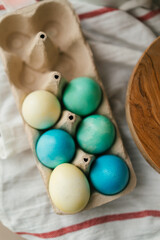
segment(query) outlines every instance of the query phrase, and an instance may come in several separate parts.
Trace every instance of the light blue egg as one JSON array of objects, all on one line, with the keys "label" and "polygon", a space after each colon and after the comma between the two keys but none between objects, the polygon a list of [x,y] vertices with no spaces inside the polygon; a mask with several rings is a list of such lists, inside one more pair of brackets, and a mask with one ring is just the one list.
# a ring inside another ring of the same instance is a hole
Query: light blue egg
[{"label": "light blue egg", "polygon": [[80,77],[72,80],[66,87],[63,94],[63,102],[66,109],[78,115],[83,116],[89,115],[97,109],[101,101],[102,96],[102,92],[100,87],[98,83],[92,79],[87,77]]},{"label": "light blue egg", "polygon": [[113,124],[110,120],[110,119],[104,116],[100,115],[90,115],[82,120],[77,131],[76,138],[77,136],[77,141],[81,148],[85,151],[92,154],[99,154],[105,151],[111,147],[115,138],[115,128]]},{"label": "light blue egg", "polygon": [[117,156],[113,155],[105,155],[98,157],[93,163],[90,172],[90,179],[92,184],[98,192],[99,192],[106,195],[111,195],[116,194],[120,192],[127,186],[129,179],[129,170],[127,165],[124,161],[124,160]]},{"label": "light blue egg", "polygon": [[70,135],[71,134],[69,134],[63,130],[59,129],[54,129],[48,131],[43,134],[42,134],[37,143],[36,148],[37,157],[42,164],[49,168],[54,168],[60,164],[65,163],[67,163],[71,161],[75,153],[75,145],[74,141]]}]

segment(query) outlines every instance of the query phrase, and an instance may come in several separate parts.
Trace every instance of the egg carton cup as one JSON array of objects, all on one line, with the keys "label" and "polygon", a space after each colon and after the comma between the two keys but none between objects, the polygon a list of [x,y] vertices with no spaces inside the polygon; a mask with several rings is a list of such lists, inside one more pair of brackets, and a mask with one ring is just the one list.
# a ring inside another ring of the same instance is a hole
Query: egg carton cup
[{"label": "egg carton cup", "polygon": [[[116,138],[114,144],[105,154],[114,154],[124,159],[130,171],[130,179],[126,188],[120,193],[113,195],[103,195],[96,191],[91,186],[91,194],[90,199],[85,209],[94,208],[114,200],[128,193],[133,190],[136,184],[136,177],[130,160],[125,150],[115,121],[110,108],[105,91],[96,69],[94,62],[92,53],[82,34],[80,27],[78,18],[68,2],[65,0],[56,0],[52,1],[46,1],[35,4],[6,15],[0,19],[0,51],[4,66],[10,81],[10,85],[14,95],[19,112],[22,115],[21,109],[24,98],[33,91],[43,89],[51,92],[57,96],[61,102],[62,92],[65,86],[66,82],[78,77],[84,76],[93,78],[101,87],[103,94],[103,98],[99,107],[95,113],[107,116],[113,123],[116,129]],[[35,149],[36,143],[39,137],[44,131],[39,131],[34,129],[24,122],[25,129],[32,150],[35,157],[36,163],[44,181],[49,197],[50,197],[48,188],[50,176],[53,171],[41,164],[36,155]],[[53,128],[60,128],[66,130],[74,137],[78,123],[82,120],[80,117],[73,113],[63,109],[60,119]],[[92,162],[95,158],[94,155],[86,153],[78,147],[72,163],[81,169],[87,176]],[[65,214],[57,209],[51,200],[55,212],[59,214]]]}]

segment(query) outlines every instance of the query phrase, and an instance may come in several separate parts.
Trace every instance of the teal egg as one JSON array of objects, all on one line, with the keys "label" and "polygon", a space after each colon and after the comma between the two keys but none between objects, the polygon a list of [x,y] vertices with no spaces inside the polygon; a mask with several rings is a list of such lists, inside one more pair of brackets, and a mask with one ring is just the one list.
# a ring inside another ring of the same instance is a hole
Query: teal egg
[{"label": "teal egg", "polygon": [[92,154],[99,154],[105,151],[111,147],[115,138],[115,128],[113,124],[110,120],[110,119],[104,116],[100,115],[92,115],[83,119],[78,128],[76,138],[77,136],[77,141],[81,148],[85,151]]},{"label": "teal egg", "polygon": [[104,155],[99,157],[93,162],[93,163],[91,167],[90,174],[90,180],[92,184],[98,192],[99,192],[106,195],[113,195],[118,193],[122,191],[127,185],[129,181],[129,177],[130,175],[128,167],[124,160],[117,156],[113,155]]},{"label": "teal egg", "polygon": [[101,101],[102,96],[102,92],[100,87],[97,82],[96,83],[93,79],[86,77],[80,77],[72,80],[67,86],[64,91],[63,96],[63,102],[66,109],[76,114],[81,116],[85,116],[90,114],[94,112],[98,107]]},{"label": "teal egg", "polygon": [[73,139],[70,134],[60,129],[53,129],[48,131],[47,131],[41,135],[37,142],[36,149],[37,156],[40,162],[44,165],[49,168],[54,168],[60,164],[65,163],[67,163],[71,161],[75,153],[75,144]]}]

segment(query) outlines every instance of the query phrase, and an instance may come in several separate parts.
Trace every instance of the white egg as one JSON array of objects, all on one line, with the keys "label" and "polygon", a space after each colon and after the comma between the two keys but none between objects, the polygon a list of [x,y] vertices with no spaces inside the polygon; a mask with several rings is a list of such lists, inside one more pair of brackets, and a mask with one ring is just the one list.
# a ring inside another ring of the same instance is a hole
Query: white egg
[{"label": "white egg", "polygon": [[49,185],[49,192],[52,200],[55,206],[64,213],[73,214],[78,212],[82,210],[87,204],[89,200],[90,196],[90,187],[88,181],[86,177],[80,169],[73,165],[68,163],[64,163],[56,167],[53,171],[50,178]]},{"label": "white egg", "polygon": [[38,129],[45,129],[49,128],[54,125],[57,121],[60,115],[61,111],[61,106],[56,96],[49,92],[44,90],[38,90],[31,93],[25,98],[23,103],[22,106],[22,114],[25,121],[32,127]]}]

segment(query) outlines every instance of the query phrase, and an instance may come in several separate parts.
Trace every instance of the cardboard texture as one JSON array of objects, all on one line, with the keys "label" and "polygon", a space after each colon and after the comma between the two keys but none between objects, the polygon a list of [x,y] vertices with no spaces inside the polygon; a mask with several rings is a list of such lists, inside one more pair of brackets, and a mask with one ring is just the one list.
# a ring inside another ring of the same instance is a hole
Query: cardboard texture
[{"label": "cardboard texture", "polygon": [[[115,121],[112,114],[103,86],[96,69],[91,51],[82,34],[80,27],[78,18],[67,1],[63,0],[56,0],[52,1],[45,1],[16,11],[3,17],[0,22],[0,40],[1,54],[3,61],[20,114],[23,100],[29,93],[35,90],[44,89],[53,92],[61,101],[62,91],[66,82],[78,77],[85,76],[90,77],[98,82],[103,92],[103,100],[96,113],[109,117],[116,127],[116,139],[113,145],[107,154],[115,154],[123,158],[129,167],[130,173],[130,180],[126,188],[118,194],[110,196],[106,196],[99,193],[92,189],[90,200],[85,209],[94,208],[118,198],[128,193],[133,190],[136,184],[136,177],[130,160],[125,150]],[[48,193],[48,183],[52,170],[42,165],[37,158],[35,152],[35,145],[38,138],[42,132],[32,128],[24,122],[25,129],[28,136],[29,142],[35,156],[37,166],[43,178]],[[80,121],[80,117],[64,109],[60,119],[54,127],[64,129],[74,136],[77,125]],[[96,157],[84,152],[78,148],[72,163],[80,168],[87,174],[89,170],[91,163]],[[52,204],[57,213],[62,214],[56,207]]]}]

